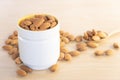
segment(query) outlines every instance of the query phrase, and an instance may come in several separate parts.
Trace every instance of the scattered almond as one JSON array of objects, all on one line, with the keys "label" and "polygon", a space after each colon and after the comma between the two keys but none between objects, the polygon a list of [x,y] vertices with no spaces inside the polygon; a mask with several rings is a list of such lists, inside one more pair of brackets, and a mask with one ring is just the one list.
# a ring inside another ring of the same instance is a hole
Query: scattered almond
[{"label": "scattered almond", "polygon": [[20,76],[25,77],[23,76],[27,76],[27,72],[26,72],[23,70],[20,69],[15,72]]},{"label": "scattered almond", "polygon": [[21,65],[20,68],[26,72],[32,72],[32,69],[25,65]]},{"label": "scattered almond", "polygon": [[13,47],[14,46],[8,45],[4,45],[3,48],[5,50],[10,51]]},{"label": "scattered almond", "polygon": [[70,55],[73,56],[77,56],[81,53],[80,52],[76,50],[74,51],[69,52]]},{"label": "scattered almond", "polygon": [[116,42],[114,44],[113,42],[113,47],[116,48],[120,48],[120,44]]},{"label": "scattered almond", "polygon": [[109,56],[112,55],[113,55],[113,50],[111,49],[109,49],[105,51],[105,54]]},{"label": "scattered almond", "polygon": [[87,44],[83,42],[78,43],[77,46],[76,44],[77,50],[81,51],[85,51],[87,48]]},{"label": "scattered almond", "polygon": [[98,51],[95,51],[95,55],[97,56],[101,56],[104,55],[104,51],[100,50],[96,50]]},{"label": "scattered almond", "polygon": [[22,62],[20,58],[21,57],[17,57],[15,60],[16,65],[17,64],[21,64]]},{"label": "scattered almond", "polygon": [[55,65],[53,65],[48,69],[52,72],[55,72],[58,68],[58,64],[53,64]]},{"label": "scattered almond", "polygon": [[89,47],[94,48],[98,47],[99,45],[99,44],[93,41],[88,41],[87,44]]},{"label": "scattered almond", "polygon": [[66,53],[64,56],[64,58],[66,61],[70,61],[72,58],[70,54]]},{"label": "scattered almond", "polygon": [[100,37],[98,36],[92,36],[93,41],[100,41]]},{"label": "scattered almond", "polygon": [[81,36],[77,36],[75,39],[75,41],[80,42],[81,42],[83,37]]},{"label": "scattered almond", "polygon": [[64,58],[64,54],[65,53],[61,52],[58,60],[63,60]]}]

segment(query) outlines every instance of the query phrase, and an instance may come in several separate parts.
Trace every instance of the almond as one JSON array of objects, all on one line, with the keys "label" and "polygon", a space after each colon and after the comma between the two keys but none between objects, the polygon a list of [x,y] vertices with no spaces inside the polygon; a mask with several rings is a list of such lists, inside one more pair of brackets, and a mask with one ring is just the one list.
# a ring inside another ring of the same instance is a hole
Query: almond
[{"label": "almond", "polygon": [[87,44],[89,47],[94,48],[98,47],[99,45],[99,44],[93,41],[88,41]]}]

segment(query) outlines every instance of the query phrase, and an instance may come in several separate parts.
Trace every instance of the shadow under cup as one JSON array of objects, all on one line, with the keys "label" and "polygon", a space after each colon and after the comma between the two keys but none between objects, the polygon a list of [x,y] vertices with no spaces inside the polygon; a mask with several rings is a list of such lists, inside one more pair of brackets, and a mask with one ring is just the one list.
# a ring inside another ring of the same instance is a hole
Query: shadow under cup
[{"label": "shadow under cup", "polygon": [[60,29],[59,22],[56,26],[50,29],[42,31],[34,31],[26,30],[22,28],[18,25],[18,39],[19,49],[20,57],[23,63],[27,66],[35,70],[42,70],[47,69],[53,65],[54,63],[55,65],[59,57],[60,51],[60,36],[59,31]]}]

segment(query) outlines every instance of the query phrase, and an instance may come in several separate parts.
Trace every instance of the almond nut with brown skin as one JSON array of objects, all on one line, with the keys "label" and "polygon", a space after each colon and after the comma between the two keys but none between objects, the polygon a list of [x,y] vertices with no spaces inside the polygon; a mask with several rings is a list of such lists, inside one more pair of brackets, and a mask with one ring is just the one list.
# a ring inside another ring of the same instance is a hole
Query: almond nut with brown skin
[{"label": "almond nut with brown skin", "polygon": [[81,36],[77,36],[75,39],[76,42],[81,42],[83,37]]},{"label": "almond nut with brown skin", "polygon": [[49,28],[50,28],[50,23],[46,22],[44,23],[40,26],[40,30],[45,30]]},{"label": "almond nut with brown skin", "polygon": [[23,76],[27,76],[27,72],[23,71],[25,70],[20,69],[15,72],[20,76],[25,77]]},{"label": "almond nut with brown skin", "polygon": [[112,55],[113,55],[113,50],[111,49],[109,49],[105,51],[105,54],[109,56]]},{"label": "almond nut with brown skin", "polygon": [[69,61],[72,59],[72,56],[68,53],[67,52],[64,56],[64,60]]},{"label": "almond nut with brown skin", "polygon": [[100,50],[96,50],[98,51],[94,51],[96,52],[94,53],[96,56],[100,56],[104,55],[104,51]]},{"label": "almond nut with brown skin", "polygon": [[32,72],[32,69],[25,65],[21,65],[20,68],[25,71],[28,72]]},{"label": "almond nut with brown skin", "polygon": [[89,47],[94,48],[98,47],[99,45],[99,44],[93,41],[88,41],[87,44]]},{"label": "almond nut with brown skin", "polygon": [[58,64],[53,64],[55,65],[53,65],[48,69],[52,72],[55,72],[58,68]]},{"label": "almond nut with brown skin", "polygon": [[17,64],[21,64],[22,62],[20,58],[21,57],[17,57],[15,60],[16,65]]},{"label": "almond nut with brown skin", "polygon": [[120,44],[116,42],[114,44],[113,42],[113,47],[117,49],[118,48],[120,48]]},{"label": "almond nut with brown skin", "polygon": [[77,50],[81,51],[85,51],[87,48],[87,44],[83,42],[79,42],[81,43],[76,44]]},{"label": "almond nut with brown skin", "polygon": [[4,45],[3,48],[4,50],[9,51],[14,47],[10,45]]},{"label": "almond nut with brown skin", "polygon": [[80,55],[80,52],[76,50],[74,51],[72,51],[68,53],[72,56],[76,56]]}]

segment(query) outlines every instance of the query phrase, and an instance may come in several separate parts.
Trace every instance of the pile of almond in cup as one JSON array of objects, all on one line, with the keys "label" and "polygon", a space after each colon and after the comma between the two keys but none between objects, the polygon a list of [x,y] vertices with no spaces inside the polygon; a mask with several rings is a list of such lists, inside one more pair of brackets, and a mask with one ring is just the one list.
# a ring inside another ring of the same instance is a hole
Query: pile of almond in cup
[{"label": "pile of almond in cup", "polygon": [[[86,51],[88,47],[92,48],[96,48],[98,47],[101,40],[106,38],[108,36],[107,33],[103,32],[104,31],[94,30],[95,29],[88,31],[84,32],[84,33],[82,36],[81,34],[77,36],[76,37],[68,32],[64,32],[63,30],[60,30],[60,55],[58,61],[68,61],[72,60],[73,57],[80,55],[82,51]],[[34,31],[38,31],[50,29],[56,26],[58,22],[54,16],[42,14],[40,15],[34,15],[33,17],[26,19],[22,20],[19,25],[24,29]],[[10,56],[11,54],[11,56],[15,63],[19,66],[19,70],[16,71],[16,73],[20,76],[27,76],[27,74],[32,72],[33,70],[27,66],[25,65],[24,65],[19,56],[18,38],[18,34],[17,31],[14,31],[13,34],[11,34],[5,42],[5,46],[4,44],[3,49],[7,51]],[[113,54],[113,49],[109,49],[105,51],[101,50],[95,50],[94,55],[97,56],[109,56]],[[65,46],[70,43],[72,42],[76,42],[77,43],[76,46],[76,50],[72,51],[68,50]],[[55,72],[58,68],[58,63],[55,64],[48,69],[52,72]],[[113,47],[117,49],[120,48],[120,47],[119,43],[115,43],[117,42],[113,43]]]}]

